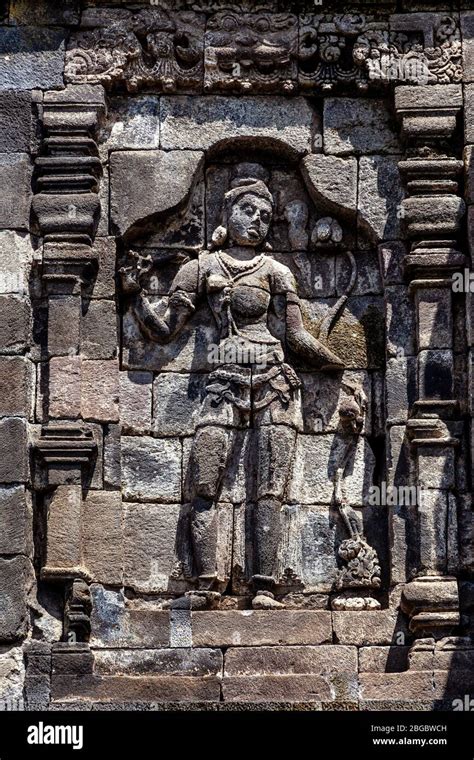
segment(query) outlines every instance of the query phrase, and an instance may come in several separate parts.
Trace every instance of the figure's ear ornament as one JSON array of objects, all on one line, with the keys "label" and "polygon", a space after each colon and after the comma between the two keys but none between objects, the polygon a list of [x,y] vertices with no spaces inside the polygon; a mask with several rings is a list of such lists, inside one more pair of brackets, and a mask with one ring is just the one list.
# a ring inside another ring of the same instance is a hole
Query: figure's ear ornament
[{"label": "figure's ear ornament", "polygon": [[212,235],[212,248],[218,248],[222,247],[225,243],[227,239],[228,235],[228,231],[226,227],[220,224],[215,230]]}]

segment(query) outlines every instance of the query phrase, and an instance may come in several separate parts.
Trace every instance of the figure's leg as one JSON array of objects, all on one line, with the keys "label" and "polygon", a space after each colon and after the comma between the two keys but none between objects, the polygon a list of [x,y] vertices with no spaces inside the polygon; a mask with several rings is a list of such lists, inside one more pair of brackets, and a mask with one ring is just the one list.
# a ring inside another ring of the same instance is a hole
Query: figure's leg
[{"label": "figure's leg", "polygon": [[217,501],[229,454],[231,430],[217,426],[206,426],[197,431],[193,446],[191,457],[192,493],[191,535],[195,565],[199,579],[199,589],[211,590],[217,579],[217,546],[218,536]]},{"label": "figure's leg", "polygon": [[253,582],[255,590],[272,590],[276,583],[278,552],[280,537],[280,512],[284,501],[296,443],[296,430],[286,425],[264,425],[255,431],[258,451],[257,482],[257,500],[254,525],[255,535],[254,569]]}]

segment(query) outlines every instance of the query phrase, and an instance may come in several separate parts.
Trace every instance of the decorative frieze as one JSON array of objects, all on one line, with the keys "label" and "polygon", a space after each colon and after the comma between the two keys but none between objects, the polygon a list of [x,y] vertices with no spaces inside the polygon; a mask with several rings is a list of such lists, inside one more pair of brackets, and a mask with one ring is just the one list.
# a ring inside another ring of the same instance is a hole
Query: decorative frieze
[{"label": "decorative frieze", "polygon": [[423,84],[455,83],[461,81],[461,46],[458,23],[455,18],[441,13],[379,14],[375,16],[357,12],[334,14],[294,14],[273,12],[266,6],[252,5],[249,13],[231,6],[220,10],[218,4],[202,4],[207,17],[195,3],[190,10],[171,10],[163,5],[131,11],[126,9],[89,9],[83,14],[81,29],[72,35],[66,54],[65,79],[71,83],[103,84],[106,88],[135,92],[140,89],[162,92],[248,92],[291,94],[299,91],[326,91],[341,87],[360,91],[392,82]]}]

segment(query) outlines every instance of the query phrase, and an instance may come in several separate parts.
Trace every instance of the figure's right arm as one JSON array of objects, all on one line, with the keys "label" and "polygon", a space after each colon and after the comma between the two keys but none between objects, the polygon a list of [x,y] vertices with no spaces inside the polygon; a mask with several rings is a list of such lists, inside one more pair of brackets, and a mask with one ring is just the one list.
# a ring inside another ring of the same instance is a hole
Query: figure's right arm
[{"label": "figure's right arm", "polygon": [[143,333],[152,341],[164,344],[173,340],[181,331],[195,310],[198,297],[198,288],[199,267],[198,260],[193,260],[183,265],[177,274],[170,290],[170,296],[168,306],[164,314],[160,316],[151,304],[143,292],[138,276],[126,269],[121,271],[124,291],[131,296],[132,309]]}]

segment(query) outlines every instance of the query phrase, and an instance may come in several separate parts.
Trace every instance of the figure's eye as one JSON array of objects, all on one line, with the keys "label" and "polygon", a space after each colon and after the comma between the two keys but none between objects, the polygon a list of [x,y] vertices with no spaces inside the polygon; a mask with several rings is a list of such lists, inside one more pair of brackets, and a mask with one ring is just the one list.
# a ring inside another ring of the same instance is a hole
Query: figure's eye
[{"label": "figure's eye", "polygon": [[254,208],[252,205],[248,204],[247,203],[244,207],[244,211],[249,217],[253,215],[254,213]]},{"label": "figure's eye", "polygon": [[270,214],[267,212],[262,212],[261,217],[262,221],[266,224],[268,224],[270,221]]}]

